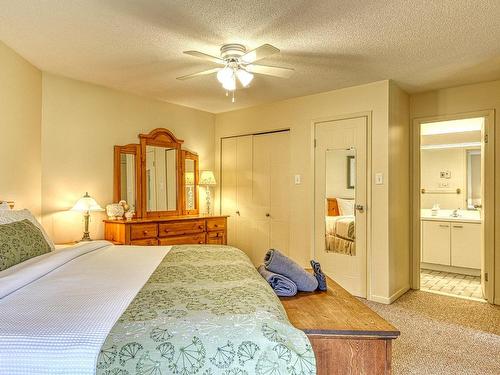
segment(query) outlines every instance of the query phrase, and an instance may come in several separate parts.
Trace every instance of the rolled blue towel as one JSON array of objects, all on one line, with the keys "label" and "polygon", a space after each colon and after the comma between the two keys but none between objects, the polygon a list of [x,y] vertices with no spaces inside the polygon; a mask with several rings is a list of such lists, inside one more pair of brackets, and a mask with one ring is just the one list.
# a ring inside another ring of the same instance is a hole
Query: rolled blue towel
[{"label": "rolled blue towel", "polygon": [[284,276],[291,280],[296,284],[299,291],[307,291],[307,292],[316,290],[318,286],[318,282],[315,277],[306,271],[291,259],[287,257],[278,250],[270,249],[265,256],[264,263],[267,270]]},{"label": "rolled blue towel", "polygon": [[270,271],[266,269],[264,265],[260,265],[258,271],[266,281],[267,281],[278,296],[294,296],[297,292],[297,285],[293,281],[282,275],[277,274]]},{"label": "rolled blue towel", "polygon": [[318,282],[318,289],[322,291],[326,291],[327,289],[327,283],[325,274],[322,272],[321,268],[320,263],[315,261],[316,260],[311,260],[310,263],[312,268],[314,272],[314,276],[315,276]]}]

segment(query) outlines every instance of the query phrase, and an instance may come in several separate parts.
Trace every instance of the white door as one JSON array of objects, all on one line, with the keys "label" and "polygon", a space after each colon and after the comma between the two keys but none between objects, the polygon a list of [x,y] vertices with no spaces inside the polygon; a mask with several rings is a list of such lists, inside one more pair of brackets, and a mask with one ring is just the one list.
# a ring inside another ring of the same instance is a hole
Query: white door
[{"label": "white door", "polygon": [[315,258],[320,262],[324,272],[352,294],[361,297],[366,297],[366,268],[367,192],[366,146],[367,117],[352,118],[318,123],[315,126],[315,251]]},{"label": "white door", "polygon": [[221,213],[224,215],[229,215],[228,222],[228,237],[227,241],[228,245],[237,247],[244,251],[251,257],[251,246],[249,240],[251,236],[250,231],[252,226],[250,209],[252,193],[252,135],[222,139],[221,155]]},{"label": "white door", "polygon": [[278,249],[288,255],[289,239],[289,190],[291,179],[289,168],[289,131],[256,135],[253,139],[253,168],[252,191],[252,205],[253,233],[251,237],[252,247],[252,260],[256,265],[261,264],[267,251],[271,248]]},{"label": "white door", "polygon": [[229,216],[228,223],[228,244],[242,249],[256,265],[262,264],[264,256],[269,248],[276,248],[288,255],[289,241],[289,191],[291,180],[289,169],[289,131],[263,134],[222,139],[221,164],[221,213]]}]

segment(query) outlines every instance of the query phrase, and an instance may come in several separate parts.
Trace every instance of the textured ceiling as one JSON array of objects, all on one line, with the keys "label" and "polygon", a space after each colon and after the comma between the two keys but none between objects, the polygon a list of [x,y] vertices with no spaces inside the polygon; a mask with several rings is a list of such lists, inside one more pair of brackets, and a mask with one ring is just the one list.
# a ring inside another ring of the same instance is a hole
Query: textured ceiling
[{"label": "textured ceiling", "polygon": [[[205,0],[0,0],[0,39],[42,70],[216,113],[263,103],[386,79],[394,79],[407,91],[412,92],[500,78],[500,0],[271,0],[267,1]],[[211,63],[181,54],[185,50],[198,50],[217,55],[221,43],[238,42],[252,48],[268,42],[283,50],[280,54],[260,62],[293,67],[296,71],[290,80],[257,76],[250,88],[237,91],[235,104],[228,99],[213,75],[179,82],[176,77],[215,66]]]}]

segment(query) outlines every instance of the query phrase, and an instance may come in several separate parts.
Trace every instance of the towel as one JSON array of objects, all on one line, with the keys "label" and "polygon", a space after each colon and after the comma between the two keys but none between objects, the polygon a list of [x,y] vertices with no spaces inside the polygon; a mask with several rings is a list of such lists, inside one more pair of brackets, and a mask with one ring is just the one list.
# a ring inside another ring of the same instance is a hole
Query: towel
[{"label": "towel", "polygon": [[270,285],[278,296],[294,296],[297,292],[297,285],[293,281],[282,275],[271,272],[266,269],[264,265],[258,267],[258,271],[262,276]]},{"label": "towel", "polygon": [[310,263],[314,272],[314,276],[315,276],[318,282],[318,289],[322,291],[326,291],[327,289],[327,283],[325,274],[322,272],[321,268],[320,263],[314,260],[311,260]]},{"label": "towel", "polygon": [[299,291],[305,291],[307,292],[316,290],[318,286],[318,282],[315,277],[306,271],[299,265],[289,258],[287,257],[278,250],[270,249],[265,256],[264,263],[267,270],[284,276],[291,280],[296,284]]}]

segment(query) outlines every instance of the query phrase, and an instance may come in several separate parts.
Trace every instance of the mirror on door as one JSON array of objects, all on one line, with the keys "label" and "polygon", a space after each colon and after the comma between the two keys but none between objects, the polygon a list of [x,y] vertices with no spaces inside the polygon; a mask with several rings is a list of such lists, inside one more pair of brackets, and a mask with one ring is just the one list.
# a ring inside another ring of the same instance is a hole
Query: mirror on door
[{"label": "mirror on door", "polygon": [[132,211],[136,212],[136,156],[133,154],[121,153],[120,157],[120,200],[127,201]]},{"label": "mirror on door", "polygon": [[355,235],[355,199],[356,153],[354,148],[348,149],[330,149],[326,151],[325,160],[325,179],[326,183],[325,196],[325,251],[332,252],[352,256],[356,256]]},{"label": "mirror on door", "polygon": [[177,149],[164,147],[146,145],[146,193],[147,211],[177,211]]}]

